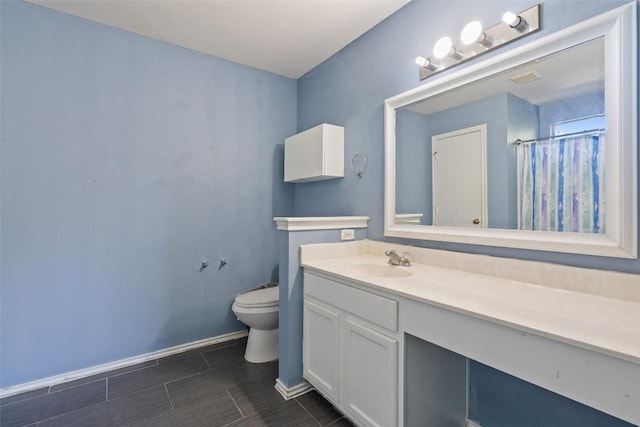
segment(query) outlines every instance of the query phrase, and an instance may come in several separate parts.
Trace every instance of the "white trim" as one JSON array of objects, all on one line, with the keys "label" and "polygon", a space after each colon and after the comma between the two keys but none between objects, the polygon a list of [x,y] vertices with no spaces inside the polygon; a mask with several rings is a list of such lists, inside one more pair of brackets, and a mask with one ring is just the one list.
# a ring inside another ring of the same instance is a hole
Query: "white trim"
[{"label": "white trim", "polygon": [[298,397],[311,391],[314,389],[307,381],[303,380],[303,382],[292,387],[287,387],[278,377],[276,380],[275,389],[282,395],[285,400],[289,400]]},{"label": "white trim", "polygon": [[[637,161],[638,127],[637,111],[637,37],[636,6],[633,2],[529,43],[515,48],[388,99],[384,103],[385,170],[384,236],[459,243],[636,259],[638,255],[638,206]],[[607,172],[605,234],[571,233],[454,227],[442,227],[396,223],[396,153],[396,109],[530,61],[601,36],[605,37],[605,109],[607,113]]]},{"label": "white trim", "polygon": [[295,231],[319,230],[353,228],[367,228],[368,216],[338,216],[334,217],[274,217],[273,219],[277,224],[277,230]]},{"label": "white trim", "polygon": [[396,214],[395,217],[396,223],[413,224],[420,224],[421,219],[425,215],[422,213],[408,213],[406,214]]},{"label": "white trim", "polygon": [[169,356],[202,347],[245,337],[249,334],[245,329],[244,331],[234,332],[218,336],[179,345],[156,351],[91,367],[77,370],[29,382],[7,387],[0,389],[0,398],[4,398],[10,396],[37,389],[77,380],[83,378],[144,362]]}]

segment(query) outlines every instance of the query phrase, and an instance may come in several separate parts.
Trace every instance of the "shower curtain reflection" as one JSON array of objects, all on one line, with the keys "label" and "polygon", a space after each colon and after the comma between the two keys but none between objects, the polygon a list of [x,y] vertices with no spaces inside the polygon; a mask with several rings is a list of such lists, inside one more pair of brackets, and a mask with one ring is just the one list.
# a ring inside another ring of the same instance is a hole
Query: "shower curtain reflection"
[{"label": "shower curtain reflection", "polygon": [[518,213],[519,229],[526,230],[579,232],[584,233],[604,233],[605,200],[604,195],[604,132],[537,140],[519,144],[517,150],[519,181]]}]

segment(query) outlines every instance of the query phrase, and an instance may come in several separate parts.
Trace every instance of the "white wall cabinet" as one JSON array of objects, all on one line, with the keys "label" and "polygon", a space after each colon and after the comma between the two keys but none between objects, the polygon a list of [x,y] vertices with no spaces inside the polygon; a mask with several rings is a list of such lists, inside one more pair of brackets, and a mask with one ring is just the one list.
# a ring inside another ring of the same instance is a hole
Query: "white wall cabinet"
[{"label": "white wall cabinet", "polygon": [[304,295],[303,376],[323,395],[358,425],[365,426],[392,427],[397,425],[398,390],[398,376],[397,301],[313,274],[304,272]]},{"label": "white wall cabinet", "polygon": [[344,177],[344,128],[340,126],[322,124],[285,139],[285,155],[284,178],[285,182],[300,183]]}]

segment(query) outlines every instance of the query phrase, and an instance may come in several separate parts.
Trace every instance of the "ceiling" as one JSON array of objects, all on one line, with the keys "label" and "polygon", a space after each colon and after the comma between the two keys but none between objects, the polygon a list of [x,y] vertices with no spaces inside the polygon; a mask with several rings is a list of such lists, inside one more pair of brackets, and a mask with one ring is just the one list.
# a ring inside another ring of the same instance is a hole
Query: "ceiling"
[{"label": "ceiling", "polygon": [[353,41],[411,0],[26,0],[32,3],[173,44],[294,79],[300,77]]}]

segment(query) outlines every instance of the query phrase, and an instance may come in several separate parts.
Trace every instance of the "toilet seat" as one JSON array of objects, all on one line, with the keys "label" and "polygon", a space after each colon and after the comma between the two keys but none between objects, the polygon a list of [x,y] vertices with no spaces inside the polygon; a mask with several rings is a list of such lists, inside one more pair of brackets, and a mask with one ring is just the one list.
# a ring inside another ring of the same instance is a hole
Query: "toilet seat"
[{"label": "toilet seat", "polygon": [[246,292],[235,297],[235,305],[239,307],[250,308],[277,307],[279,304],[279,289],[278,285],[273,287]]}]

